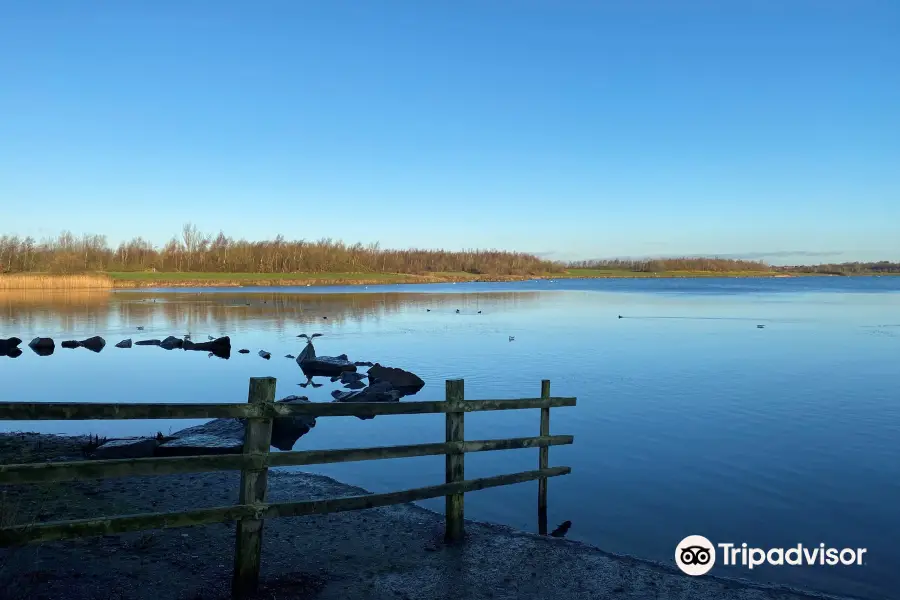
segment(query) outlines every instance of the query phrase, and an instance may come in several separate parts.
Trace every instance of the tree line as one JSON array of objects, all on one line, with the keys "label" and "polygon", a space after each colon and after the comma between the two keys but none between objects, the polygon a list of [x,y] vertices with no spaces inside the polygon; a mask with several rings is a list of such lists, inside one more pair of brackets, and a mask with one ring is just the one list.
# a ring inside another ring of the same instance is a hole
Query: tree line
[{"label": "tree line", "polygon": [[286,239],[280,235],[271,240],[259,241],[235,239],[220,232],[216,235],[201,233],[194,224],[184,224],[179,236],[173,236],[166,244],[159,246],[139,236],[112,248],[104,235],[86,234],[78,237],[67,230],[55,237],[41,240],[13,235],[0,235],[0,273],[45,272],[66,274],[102,271],[215,272],[228,273],[399,273],[460,272],[497,275],[527,275],[560,271],[563,266],[527,253],[496,250],[473,250],[455,251],[416,249],[398,250],[381,248],[379,244],[350,244],[326,238],[315,241]]},{"label": "tree line", "polygon": [[630,259],[595,260],[571,262],[568,268],[578,268],[604,270],[622,270],[645,273],[655,273],[675,271],[732,272],[764,272],[771,271],[772,267],[764,262],[735,259],[690,257],[680,258]]},{"label": "tree line", "polygon": [[835,264],[827,264],[800,266],[780,267],[781,270],[793,272],[826,274],[833,275],[880,274],[896,274],[900,273],[900,263],[887,261],[878,261],[876,262],[851,262]]}]

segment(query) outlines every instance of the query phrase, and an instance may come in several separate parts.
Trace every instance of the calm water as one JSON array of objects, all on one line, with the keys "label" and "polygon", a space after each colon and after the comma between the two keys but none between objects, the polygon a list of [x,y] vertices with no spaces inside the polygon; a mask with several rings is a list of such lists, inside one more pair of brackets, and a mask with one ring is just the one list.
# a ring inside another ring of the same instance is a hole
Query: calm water
[{"label": "calm water", "polygon": [[[27,349],[18,359],[0,358],[4,401],[183,401],[244,402],[250,376],[277,376],[279,398],[293,393],[328,402],[333,385],[303,389],[300,369],[283,355],[301,350],[296,334],[322,332],[316,351],[407,368],[424,378],[427,385],[414,399],[442,399],[444,379],[464,377],[467,398],[533,397],[539,394],[541,378],[552,379],[552,394],[578,396],[578,407],[553,410],[551,432],[575,434],[576,445],[551,449],[551,465],[571,465],[574,474],[550,482],[550,520],[575,522],[569,536],[609,550],[673,564],[674,545],[688,534],[764,547],[803,544],[869,548],[864,567],[757,569],[750,577],[837,593],[888,599],[900,585],[900,548],[893,540],[900,526],[900,419],[897,384],[900,367],[900,278],[841,278],[674,280],[607,280],[425,286],[128,292],[58,295],[35,293],[0,296],[0,336],[74,338],[100,334],[109,342],[102,354],[58,348],[52,357],[39,357]],[[442,441],[445,429],[440,415],[324,419],[295,446],[296,450]],[[443,457],[322,466],[317,471],[379,492],[443,482]],[[536,482],[467,494],[467,517],[536,529]],[[225,359],[152,347],[113,348],[119,339],[162,337],[190,332],[196,340],[225,333],[252,353]],[[4,428],[117,435],[176,430],[196,421],[4,423]],[[468,439],[537,435],[537,410],[466,415]],[[537,468],[536,450],[467,455],[466,476],[477,477]],[[255,355],[260,348],[273,353],[269,362]],[[717,566],[713,573],[746,577]],[[440,511],[440,500],[422,503]]]}]

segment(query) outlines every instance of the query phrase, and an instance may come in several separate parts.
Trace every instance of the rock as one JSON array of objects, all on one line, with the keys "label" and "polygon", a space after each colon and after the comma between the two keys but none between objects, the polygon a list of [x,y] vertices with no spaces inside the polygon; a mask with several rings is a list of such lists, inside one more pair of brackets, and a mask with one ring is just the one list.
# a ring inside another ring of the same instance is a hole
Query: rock
[{"label": "rock", "polygon": [[157,339],[151,339],[149,340],[143,340],[135,342],[135,345],[140,346],[159,346],[161,343],[161,341]]},{"label": "rock", "polygon": [[0,339],[0,356],[7,356],[5,357],[15,358],[21,355],[23,351],[18,347],[22,340],[16,337],[11,337],[6,339]]},{"label": "rock", "polygon": [[127,438],[109,440],[98,447],[92,454],[92,458],[103,459],[145,458],[154,456],[155,451],[160,442],[155,438]]},{"label": "rock", "polygon": [[[307,433],[316,425],[316,421],[315,417],[305,416],[295,416],[293,417],[278,417],[273,420],[273,425],[271,445],[276,448],[283,451],[287,451],[291,450],[298,439]],[[309,403],[308,398],[301,396],[296,396],[292,395],[277,401],[276,403]]]},{"label": "rock", "polygon": [[366,361],[356,361],[358,362],[354,362],[354,365],[358,367],[370,367],[374,366],[374,363]]},{"label": "rock", "polygon": [[[172,439],[166,441],[157,446],[154,455],[159,456],[176,456],[222,454],[235,454],[243,451],[245,425],[243,419],[216,419],[206,423],[185,429],[171,435]],[[294,417],[277,417],[273,421],[272,445],[280,450],[290,450],[299,438],[309,432],[316,422],[314,417],[298,416]],[[309,402],[306,397],[290,396],[276,402],[282,403]]]},{"label": "rock", "polygon": [[288,354],[284,356],[286,357],[285,358],[291,359],[295,359],[294,355]]},{"label": "rock", "polygon": [[249,350],[247,349],[240,349],[238,352],[242,354],[248,354],[249,352]]},{"label": "rock", "polygon": [[307,377],[320,376],[330,376],[339,375],[345,371],[356,371],[356,366],[351,362],[347,360],[347,355],[341,355],[336,357],[323,356],[301,361],[298,356],[297,362]]},{"label": "rock", "polygon": [[[331,392],[335,402],[397,402],[404,395],[395,389],[387,382],[378,382],[358,391],[344,392],[337,390]],[[374,416],[358,416],[359,419],[365,420],[374,418]]]},{"label": "rock", "polygon": [[52,355],[55,349],[55,344],[52,338],[46,338],[36,337],[29,343],[29,347],[37,354],[40,356],[47,356]]},{"label": "rock", "polygon": [[243,452],[244,424],[241,419],[216,419],[206,423],[182,430],[172,435],[173,439],[160,444],[155,451],[155,456],[176,456],[222,454],[234,454]]},{"label": "rock", "polygon": [[365,388],[366,384],[359,380],[348,382],[348,383],[344,384],[344,388],[345,387],[352,390]]},{"label": "rock", "polygon": [[187,340],[183,342],[182,347],[184,350],[199,351],[207,351],[218,357],[226,359],[230,358],[231,346],[230,337],[224,336],[210,341],[197,343]]},{"label": "rock", "polygon": [[129,337],[129,339],[123,340],[116,344],[115,347],[120,348],[131,348],[132,346],[132,341]]},{"label": "rock", "polygon": [[169,336],[160,343],[160,347],[169,350],[178,348],[179,349],[183,347],[184,342],[181,338],[177,338],[173,336]]},{"label": "rock", "polygon": [[368,369],[368,374],[370,383],[387,382],[404,395],[408,395],[415,394],[423,388],[426,383],[416,375],[408,371],[402,369],[389,367],[384,367],[377,363]]},{"label": "rock", "polygon": [[69,340],[61,342],[61,347],[70,349],[72,348],[83,347],[96,353],[99,353],[105,346],[106,342],[102,337],[95,336],[79,341]]},{"label": "rock", "polygon": [[298,365],[304,361],[315,359],[316,355],[315,350],[311,342],[308,342],[304,348],[296,358]]},{"label": "rock", "polygon": [[94,352],[99,352],[106,346],[106,341],[102,337],[96,336],[80,341],[79,344],[80,346],[85,348]]},{"label": "rock", "polygon": [[354,371],[343,371],[340,375],[336,375],[331,378],[331,381],[334,382],[339,380],[342,384],[348,384],[353,382],[357,382],[367,377],[367,374],[363,373],[359,373]]},{"label": "rock", "polygon": [[271,354],[269,352],[262,350],[261,349],[258,353],[260,357],[264,358],[264,359],[268,360],[271,358]]},{"label": "rock", "polygon": [[2,352],[12,348],[18,347],[22,342],[21,338],[13,337],[4,339],[0,339],[0,352]]}]

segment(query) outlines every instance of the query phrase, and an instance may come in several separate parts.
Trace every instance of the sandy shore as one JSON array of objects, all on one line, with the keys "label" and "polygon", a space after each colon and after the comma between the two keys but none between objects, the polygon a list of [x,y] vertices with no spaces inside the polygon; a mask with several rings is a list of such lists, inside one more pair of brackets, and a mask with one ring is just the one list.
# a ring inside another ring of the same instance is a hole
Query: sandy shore
[{"label": "sandy shore", "polygon": [[[707,577],[691,578],[673,568],[610,554],[582,543],[524,533],[502,526],[468,521],[466,542],[451,546],[442,543],[443,517],[413,504],[362,511],[267,521],[264,532],[262,583],[258,599],[375,600],[420,599],[425,600],[542,599],[802,600],[822,596]],[[0,550],[0,589],[5,599],[126,600],[228,600],[234,548],[234,523],[143,532]],[[189,509],[237,503],[238,472],[132,478],[0,488],[3,524]],[[0,461],[4,464],[81,458],[82,438],[27,434],[0,434]],[[368,493],[323,476],[275,470],[270,471],[269,497],[273,501],[311,499]]]}]

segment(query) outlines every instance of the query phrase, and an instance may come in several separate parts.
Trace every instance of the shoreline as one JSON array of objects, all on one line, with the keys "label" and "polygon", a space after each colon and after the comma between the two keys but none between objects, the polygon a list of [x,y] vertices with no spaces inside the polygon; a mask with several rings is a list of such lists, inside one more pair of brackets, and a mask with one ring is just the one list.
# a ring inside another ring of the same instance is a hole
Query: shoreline
[{"label": "shoreline", "polygon": [[700,279],[723,278],[777,278],[782,279],[815,276],[831,277],[835,275],[779,272],[727,272],[697,271],[650,273],[625,271],[617,272],[581,272],[571,270],[564,273],[549,273],[530,275],[484,275],[449,273],[417,274],[388,273],[384,274],[348,273],[317,274],[301,273],[273,276],[269,274],[219,273],[98,273],[83,275],[53,275],[38,273],[0,274],[0,291],[47,289],[78,290],[142,289],[154,288],[253,287],[305,287],[477,283],[603,279]]},{"label": "shoreline", "polygon": [[[443,516],[413,503],[395,506],[317,516],[273,519],[265,524],[260,598],[372,599],[453,598],[473,600],[513,597],[535,600],[612,598],[635,600],[657,596],[698,600],[846,600],[842,597],[778,586],[711,576],[694,578],[681,574],[676,567],[609,553],[583,542],[537,535],[506,526],[466,519],[466,542],[457,546],[442,543]],[[222,524],[141,532],[0,550],[0,583],[12,599],[37,597],[50,599],[85,600],[99,598],[216,600],[229,598],[234,544],[234,524]],[[219,505],[237,502],[238,472],[231,471],[182,475],[125,478],[4,488],[2,507],[16,506],[15,522],[29,522],[146,512],[162,512],[197,508],[198,498]],[[80,449],[86,438],[44,434],[0,433],[0,464],[80,459]],[[366,490],[324,476],[284,469],[271,469],[269,490],[272,501],[366,494]]]}]

